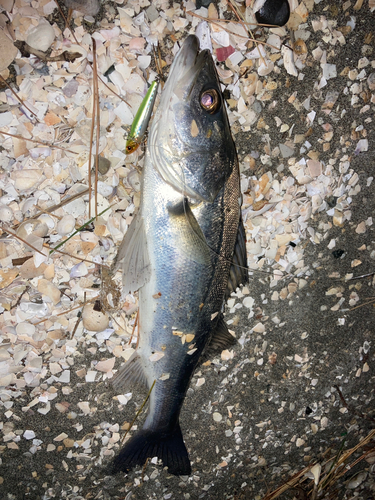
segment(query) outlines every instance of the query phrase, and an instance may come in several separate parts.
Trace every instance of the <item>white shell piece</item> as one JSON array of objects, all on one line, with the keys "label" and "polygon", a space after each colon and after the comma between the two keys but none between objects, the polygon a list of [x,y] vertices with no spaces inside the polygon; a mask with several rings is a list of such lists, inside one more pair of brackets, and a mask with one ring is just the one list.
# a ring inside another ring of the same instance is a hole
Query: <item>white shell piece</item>
[{"label": "white shell piece", "polygon": [[141,55],[143,56],[138,56],[139,67],[142,69],[147,69],[149,66],[151,62],[151,56],[147,55]]},{"label": "white shell piece", "polygon": [[195,33],[199,40],[200,48],[202,50],[209,49],[212,54],[213,50],[211,42],[210,30],[209,25],[206,21],[202,21],[197,25]]},{"label": "white shell piece", "polygon": [[75,218],[70,214],[66,214],[57,224],[57,228],[56,228],[59,235],[63,236],[68,234],[72,232],[75,226]]},{"label": "white shell piece", "polygon": [[0,29],[0,45],[1,49],[0,58],[0,71],[2,71],[8,67],[16,56],[18,51],[16,47],[14,46],[12,41],[5,33],[3,29]]},{"label": "white shell piece", "polygon": [[284,67],[288,73],[289,74],[293,76],[298,76],[298,72],[295,66],[293,56],[293,51],[289,48],[283,45],[281,48],[281,52],[283,56]]},{"label": "white shell piece", "polygon": [[118,116],[124,125],[131,125],[133,121],[134,117],[132,112],[128,105],[124,102],[122,101],[117,108],[116,107],[114,111],[116,115],[117,116]]},{"label": "white shell piece", "polygon": [[212,32],[212,39],[219,45],[223,47],[228,47],[230,44],[229,34],[225,31],[219,31],[217,32]]},{"label": "white shell piece", "polygon": [[70,276],[71,278],[75,278],[84,276],[88,274],[87,266],[86,266],[85,262],[81,262],[77,264],[71,269]]},{"label": "white shell piece", "polygon": [[32,234],[35,236],[43,238],[48,234],[48,228],[45,223],[38,220],[31,219],[22,223],[18,228],[16,232],[17,236],[23,239],[27,239],[28,236]]},{"label": "white shell piece", "polygon": [[0,221],[5,222],[10,222],[12,221],[14,216],[13,213],[12,209],[4,205],[0,205]]},{"label": "white shell piece", "polygon": [[29,46],[33,48],[44,52],[48,50],[52,44],[55,38],[55,34],[54,30],[51,25],[47,22],[40,22],[38,26],[27,36],[26,42]]}]

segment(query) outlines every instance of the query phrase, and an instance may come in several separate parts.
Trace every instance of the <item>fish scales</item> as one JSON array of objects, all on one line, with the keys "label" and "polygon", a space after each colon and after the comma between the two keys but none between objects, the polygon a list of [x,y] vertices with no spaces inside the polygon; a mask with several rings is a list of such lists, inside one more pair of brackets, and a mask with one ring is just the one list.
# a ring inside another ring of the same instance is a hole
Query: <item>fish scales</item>
[{"label": "fish scales", "polygon": [[[207,50],[199,53],[197,37],[191,35],[186,40],[175,59],[150,131],[142,180],[140,209],[129,228],[119,249],[113,270],[122,267],[124,292],[139,290],[139,344],[136,351],[118,372],[113,383],[115,389],[128,391],[136,382],[150,389],[155,381],[149,400],[148,414],[142,428],[128,441],[110,466],[110,472],[127,471],[135,465],[143,465],[148,457],[158,456],[172,474],[191,474],[191,466],[180,428],[179,415],[192,375],[200,360],[212,350],[226,348],[234,342],[223,321],[222,306],[229,293],[247,279],[246,258],[243,241],[244,235],[240,212],[241,200],[238,163],[218,78],[211,54]],[[238,263],[234,272],[232,262],[235,250]]]}]

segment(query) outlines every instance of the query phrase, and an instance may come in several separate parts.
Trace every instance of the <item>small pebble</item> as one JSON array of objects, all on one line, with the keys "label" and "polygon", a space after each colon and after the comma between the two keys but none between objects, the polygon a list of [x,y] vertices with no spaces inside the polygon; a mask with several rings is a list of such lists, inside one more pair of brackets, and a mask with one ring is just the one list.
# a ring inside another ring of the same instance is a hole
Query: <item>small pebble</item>
[{"label": "small pebble", "polygon": [[264,324],[260,323],[258,323],[253,327],[253,331],[257,333],[263,333],[265,332],[265,328]]},{"label": "small pebble", "polygon": [[85,15],[94,16],[98,13],[100,9],[100,5],[99,0],[64,0],[66,7],[73,10],[77,10]]},{"label": "small pebble", "polygon": [[[111,162],[108,159],[101,156],[99,156],[98,167],[100,174],[105,175],[109,170],[111,166]],[[95,164],[95,158],[94,160],[94,166]]]},{"label": "small pebble", "polygon": [[87,304],[83,309],[82,315],[82,319],[84,327],[88,330],[93,331],[100,332],[104,330],[108,327],[109,323],[109,319],[107,315],[100,311],[96,311],[93,304]]},{"label": "small pebble", "polygon": [[52,27],[47,21],[43,21],[36,27],[34,29],[27,37],[26,42],[29,46],[37,50],[44,52],[48,50],[52,44],[55,38],[55,33]]},{"label": "small pebble", "polygon": [[7,36],[2,28],[0,28],[0,45],[1,49],[0,54],[0,72],[6,69],[13,61],[17,54],[18,50],[14,45],[11,39]]},{"label": "small pebble", "polygon": [[370,90],[375,90],[375,72],[373,73],[372,73],[368,76],[367,83]]}]

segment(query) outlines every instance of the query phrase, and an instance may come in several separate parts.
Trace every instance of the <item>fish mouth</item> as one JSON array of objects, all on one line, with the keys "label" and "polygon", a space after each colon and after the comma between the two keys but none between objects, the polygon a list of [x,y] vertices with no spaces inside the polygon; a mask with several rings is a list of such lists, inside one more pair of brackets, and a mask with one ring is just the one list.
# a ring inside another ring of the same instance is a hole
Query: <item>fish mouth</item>
[{"label": "fish mouth", "polygon": [[167,104],[167,102],[171,103],[171,99],[173,94],[180,100],[187,100],[194,85],[195,81],[207,58],[209,53],[208,50],[199,51],[199,39],[194,35],[189,35],[183,44],[176,57],[171,67],[169,75],[160,104],[160,107]]},{"label": "fish mouth", "polygon": [[197,56],[199,52],[199,42],[198,38],[194,35],[189,35],[184,42],[178,53],[175,58],[174,62],[171,67],[170,75],[175,73],[177,77],[181,77],[184,72],[184,70],[192,68],[195,64]]}]

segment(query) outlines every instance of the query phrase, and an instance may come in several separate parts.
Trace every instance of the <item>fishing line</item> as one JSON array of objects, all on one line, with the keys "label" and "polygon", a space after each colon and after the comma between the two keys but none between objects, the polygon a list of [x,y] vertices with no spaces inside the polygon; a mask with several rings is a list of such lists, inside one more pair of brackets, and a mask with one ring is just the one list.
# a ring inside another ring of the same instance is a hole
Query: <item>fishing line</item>
[{"label": "fishing line", "polygon": [[[220,259],[225,262],[239,269],[247,271],[248,277],[252,271],[267,274],[268,276],[274,274],[274,272],[265,271],[259,270],[252,270],[247,266],[242,266],[238,264],[234,263],[234,261],[229,259],[217,252],[212,248],[209,245],[205,239],[203,240],[200,235],[196,232],[194,228],[191,224],[189,219],[187,215],[185,203],[189,203],[188,197],[184,195],[183,206],[184,210],[185,218],[191,229],[201,240],[207,247],[211,253],[215,255]],[[185,179],[184,174],[182,166],[181,167],[183,186]],[[242,216],[242,212],[240,208],[240,217],[239,224],[241,221],[243,225]],[[246,231],[244,227],[245,237],[245,249],[246,247]],[[282,277],[281,280],[289,276],[289,272],[287,275]],[[235,252],[237,241],[237,237],[236,242],[234,249]],[[246,258],[247,256],[247,249],[246,251]]]},{"label": "fishing line", "polygon": [[[185,202],[183,203],[185,218],[191,229],[200,240],[206,245],[210,252],[231,265],[235,266],[239,269],[243,270],[247,270],[249,276],[254,276],[255,273],[259,273],[261,275],[273,276],[274,279],[279,278],[278,281],[281,281],[287,278],[299,278],[303,276],[307,278],[311,276],[310,274],[306,274],[306,272],[301,276],[286,272],[280,269],[275,269],[272,271],[268,271],[242,266],[220,254],[208,245],[207,241],[202,239],[202,237],[195,230],[192,226],[187,215],[186,210]],[[178,164],[181,171],[181,178],[183,186],[186,186],[186,182],[184,173],[182,165]],[[162,150],[169,151],[162,146],[158,145],[155,143],[150,146],[156,147]],[[188,197],[186,194],[186,190],[184,187],[184,191],[182,194],[188,203]],[[146,156],[148,142],[142,150]],[[245,229],[245,246],[246,244],[246,231]],[[263,255],[259,260],[265,258]],[[199,152],[204,150],[198,150]],[[273,266],[270,263],[269,266]],[[278,263],[275,261],[276,265]]]},{"label": "fishing line", "polygon": [[[180,167],[182,184],[184,187],[184,192],[181,193],[183,197],[183,206],[185,218],[191,230],[206,246],[213,255],[232,266],[235,266],[239,269],[247,271],[249,276],[254,273],[258,273],[265,274],[268,276],[272,275],[275,276],[275,272],[283,272],[280,270],[268,271],[264,271],[243,266],[236,264],[233,260],[229,259],[217,252],[207,243],[206,239],[204,239],[197,232],[192,225],[187,214],[186,207],[185,203],[189,203],[189,197],[187,196],[185,187],[186,185],[186,181],[182,165],[179,163],[176,164]],[[288,272],[286,275],[281,277],[280,280],[284,279],[292,275]],[[163,150],[167,151],[167,149],[155,144],[153,146]],[[245,232],[245,246],[246,244],[246,230]],[[156,167],[155,167],[159,175],[160,175]]]},{"label": "fishing line", "polygon": [[[247,266],[242,266],[229,259],[217,252],[209,246],[206,240],[201,237],[194,228],[191,223],[187,214],[185,203],[188,203],[188,196],[186,187],[187,185],[182,165],[178,164],[181,171],[181,178],[183,189],[182,196],[183,194],[183,206],[185,218],[191,230],[198,238],[209,250],[213,255],[232,266],[235,266],[239,269],[247,271],[248,276],[255,272],[270,275],[275,275],[275,271],[273,272],[251,269]],[[155,64],[156,65],[160,80],[163,79],[161,69],[159,70],[156,51],[154,45],[153,47]],[[190,87],[189,97],[193,89],[195,82],[198,77],[197,73]],[[167,149],[155,144],[151,145],[151,146],[167,151]],[[205,152],[207,150],[204,149],[195,151],[195,153]],[[178,137],[184,145],[185,143],[182,137]],[[246,232],[244,228],[245,236],[245,249],[246,247]],[[154,120],[156,111],[153,116],[149,121]],[[290,274],[288,273],[287,275],[282,277],[282,280]],[[158,45],[159,55],[160,60],[160,49]],[[145,155],[147,152],[147,144],[145,150]],[[224,101],[222,96],[222,106]],[[158,123],[154,125],[158,128]],[[158,173],[160,175],[159,170]]]},{"label": "fishing line", "polygon": [[[236,267],[243,270],[247,270],[250,277],[255,273],[259,273],[269,276],[278,276],[281,276],[276,273],[283,273],[283,271],[279,269],[275,269],[274,271],[266,271],[258,269],[254,269],[237,264],[233,261],[220,254],[213,249],[208,245],[207,241],[202,239],[192,226],[187,215],[186,210],[185,201],[183,204],[185,218],[191,229],[196,235],[207,247],[211,253],[215,255],[219,258]],[[179,163],[181,174],[181,178],[183,186],[186,186],[185,176],[184,175],[183,168]],[[280,277],[280,281],[288,277],[295,277],[291,273],[287,273]],[[153,146],[168,152],[168,150],[162,146],[154,144],[150,146]],[[184,198],[188,203],[188,197],[185,188],[182,194]],[[144,150],[144,154],[148,153],[147,152],[147,144]],[[245,242],[246,245],[246,239]]]},{"label": "fishing line", "polygon": [[[182,183],[183,191],[182,190],[183,202],[183,206],[185,218],[191,230],[198,238],[209,250],[209,251],[219,259],[238,269],[247,271],[248,276],[249,276],[256,272],[258,273],[275,276],[276,272],[284,273],[280,270],[268,271],[264,271],[257,269],[252,269],[247,266],[246,267],[236,263],[232,260],[227,258],[214,250],[201,235],[197,233],[197,232],[190,222],[186,209],[185,203],[189,203],[189,199],[187,185],[184,172],[183,167],[180,163],[176,162],[176,164],[180,167],[181,173],[180,179]],[[156,148],[158,148],[167,152],[171,152],[163,147],[155,143],[150,145]],[[151,135],[155,136],[158,129],[159,123],[155,123],[156,131]],[[206,152],[206,150],[202,148],[202,150],[196,150],[195,153]],[[187,143],[178,134],[180,140],[183,144]],[[289,273],[279,279],[283,279],[289,276],[293,276]],[[190,91],[189,96],[194,87],[194,83],[190,87]],[[244,227],[245,237],[245,249],[246,247],[246,232]],[[157,169],[159,176],[160,174],[160,170],[156,168],[157,166],[152,167]],[[156,64],[156,53],[154,56]],[[224,101],[222,97],[222,107]],[[156,111],[154,114],[153,119],[155,118]],[[145,151],[147,155],[147,145]],[[241,221],[242,219],[242,211],[241,213]],[[195,78],[199,77],[197,74]]]},{"label": "fishing line", "polygon": [[134,418],[129,427],[126,431],[121,441],[122,446],[123,445],[125,441],[126,437],[130,431],[132,427],[148,400],[155,385],[156,381],[157,380],[154,380],[148,392],[148,393],[141,406],[137,412]]}]

